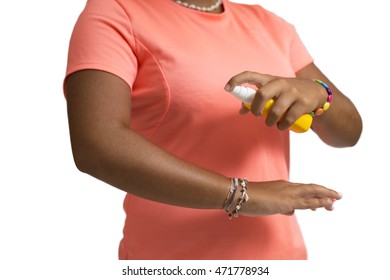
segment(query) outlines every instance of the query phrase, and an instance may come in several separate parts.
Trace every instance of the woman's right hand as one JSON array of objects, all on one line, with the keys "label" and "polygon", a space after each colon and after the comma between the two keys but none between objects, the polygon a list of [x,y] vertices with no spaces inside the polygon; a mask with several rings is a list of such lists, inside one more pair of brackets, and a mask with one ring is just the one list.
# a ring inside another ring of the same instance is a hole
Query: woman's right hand
[{"label": "woman's right hand", "polygon": [[249,182],[247,192],[249,196],[249,200],[245,203],[240,211],[240,215],[251,216],[260,216],[276,214],[293,214],[296,209],[310,209],[314,210],[318,208],[324,208],[327,210],[333,210],[333,202],[342,198],[341,194],[335,191],[316,184],[306,184],[287,182],[289,181],[278,180],[280,181],[254,182]]}]

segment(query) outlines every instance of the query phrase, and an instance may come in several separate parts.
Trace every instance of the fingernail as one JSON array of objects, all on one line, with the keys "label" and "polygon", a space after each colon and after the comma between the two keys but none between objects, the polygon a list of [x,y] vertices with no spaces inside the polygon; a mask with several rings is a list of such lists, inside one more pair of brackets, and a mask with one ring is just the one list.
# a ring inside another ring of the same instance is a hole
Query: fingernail
[{"label": "fingernail", "polygon": [[338,194],[342,199],[343,195],[343,194],[339,192],[338,191]]},{"label": "fingernail", "polygon": [[226,91],[230,91],[230,87],[231,88],[229,84],[226,84],[224,88]]}]

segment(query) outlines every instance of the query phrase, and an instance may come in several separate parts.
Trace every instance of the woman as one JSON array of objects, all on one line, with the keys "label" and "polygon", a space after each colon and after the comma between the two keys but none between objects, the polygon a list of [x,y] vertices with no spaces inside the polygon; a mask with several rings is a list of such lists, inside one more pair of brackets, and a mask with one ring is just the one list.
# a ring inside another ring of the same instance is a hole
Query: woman
[{"label": "woman", "polygon": [[[289,182],[289,128],[303,113],[318,112],[325,108],[324,104],[332,102],[329,110],[314,118],[312,128],[325,143],[337,147],[353,146],[358,142],[362,128],[361,118],[352,102],[337,89],[316,66],[292,26],[279,17],[259,6],[232,3],[226,0],[221,1],[207,0],[182,2],[169,0],[89,0],[77,22],[71,39],[65,84],[71,140],[75,163],[80,170],[126,192],[124,207],[127,216],[119,252],[119,259],[307,259],[306,248],[294,213],[295,209],[332,209],[334,201],[342,198],[338,192],[319,185]],[[241,84],[251,84],[258,89],[249,113],[244,107],[238,115],[238,101],[227,92]],[[276,101],[266,118],[259,118],[267,100],[272,98]]]}]

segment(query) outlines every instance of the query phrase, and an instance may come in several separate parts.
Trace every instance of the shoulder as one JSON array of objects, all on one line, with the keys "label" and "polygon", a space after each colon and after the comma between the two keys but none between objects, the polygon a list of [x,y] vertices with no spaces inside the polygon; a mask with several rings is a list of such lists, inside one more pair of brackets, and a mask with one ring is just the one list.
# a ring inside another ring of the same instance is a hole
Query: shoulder
[{"label": "shoulder", "polygon": [[125,0],[87,0],[87,3],[84,12],[95,13],[106,15],[126,15],[129,19],[136,18],[141,18],[146,16],[153,17],[156,21],[163,14],[165,13],[172,3],[166,0]]},{"label": "shoulder", "polygon": [[247,20],[252,22],[256,22],[276,31],[290,32],[293,27],[293,25],[288,22],[283,18],[275,13],[267,9],[262,6],[255,4],[245,4],[229,2],[229,7],[230,5],[231,12],[234,16],[242,18],[243,20]]},{"label": "shoulder", "polygon": [[117,28],[119,27],[125,30],[129,29],[131,26],[131,22],[128,11],[125,9],[120,0],[88,0],[78,19],[78,25],[84,25],[84,27],[88,29],[93,26],[100,28]]},{"label": "shoulder", "polygon": [[132,1],[110,0],[87,0],[87,2],[83,11],[85,13],[98,14],[109,15],[113,15],[113,16],[124,13],[125,12],[124,3],[121,2],[134,2]]}]

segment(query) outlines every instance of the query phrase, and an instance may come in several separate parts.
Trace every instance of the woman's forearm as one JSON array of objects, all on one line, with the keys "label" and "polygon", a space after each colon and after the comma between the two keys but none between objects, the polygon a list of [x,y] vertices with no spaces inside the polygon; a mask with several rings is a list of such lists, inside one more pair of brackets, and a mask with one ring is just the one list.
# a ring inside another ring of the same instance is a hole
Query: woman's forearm
[{"label": "woman's forearm", "polygon": [[75,163],[80,170],[126,192],[151,200],[174,205],[199,208],[221,208],[225,196],[229,188],[229,179],[223,176],[192,165],[177,158],[161,149],[130,129],[131,115],[131,106],[130,89],[124,81],[117,77],[105,72],[93,70],[85,70],[74,73],[65,82],[68,111],[68,117],[72,147]]},{"label": "woman's forearm", "polygon": [[314,118],[312,128],[321,139],[326,143],[334,147],[350,147],[355,145],[359,140],[362,130],[362,120],[355,107],[346,96],[345,96],[334,87],[333,88],[333,101],[331,107],[322,115]]},{"label": "woman's forearm", "polygon": [[359,140],[362,130],[362,120],[357,110],[352,102],[336,88],[318,68],[314,64],[310,64],[297,73],[297,77],[311,79],[319,79],[327,83],[333,91],[333,101],[328,111],[321,115],[314,118],[312,126],[313,131],[327,144],[336,147],[347,147],[354,146]]},{"label": "woman's forearm", "polygon": [[100,134],[99,140],[85,141],[82,147],[75,148],[75,162],[80,170],[124,191],[154,201],[174,205],[194,208],[213,209],[218,209],[222,207],[224,197],[229,189],[230,180],[220,175],[187,163],[173,156],[146,140],[141,136],[125,127],[113,127],[104,129]]}]

